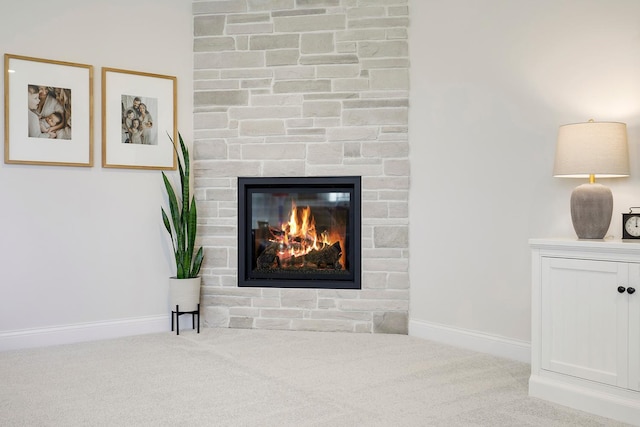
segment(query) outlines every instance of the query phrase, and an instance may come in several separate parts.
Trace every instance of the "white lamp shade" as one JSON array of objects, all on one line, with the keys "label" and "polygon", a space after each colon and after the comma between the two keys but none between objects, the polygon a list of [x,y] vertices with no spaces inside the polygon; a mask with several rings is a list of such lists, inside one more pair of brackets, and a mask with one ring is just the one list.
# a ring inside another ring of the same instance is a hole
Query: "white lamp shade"
[{"label": "white lamp shade", "polygon": [[582,123],[563,125],[559,129],[553,175],[557,177],[587,178],[591,175],[602,178],[609,178],[629,176],[629,166],[626,124],[614,122],[587,122]]}]

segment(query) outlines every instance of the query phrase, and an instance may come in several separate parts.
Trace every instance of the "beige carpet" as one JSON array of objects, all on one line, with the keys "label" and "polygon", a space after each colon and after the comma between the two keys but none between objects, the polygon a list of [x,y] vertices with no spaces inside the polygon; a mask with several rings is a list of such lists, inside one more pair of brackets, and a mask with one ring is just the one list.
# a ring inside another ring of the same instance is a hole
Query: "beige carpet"
[{"label": "beige carpet", "polygon": [[619,426],[623,425],[526,396],[529,365],[400,335],[384,335],[220,329],[204,328],[199,335],[190,330],[183,330],[179,337],[171,332],[87,343],[0,353],[0,426],[367,426]]}]

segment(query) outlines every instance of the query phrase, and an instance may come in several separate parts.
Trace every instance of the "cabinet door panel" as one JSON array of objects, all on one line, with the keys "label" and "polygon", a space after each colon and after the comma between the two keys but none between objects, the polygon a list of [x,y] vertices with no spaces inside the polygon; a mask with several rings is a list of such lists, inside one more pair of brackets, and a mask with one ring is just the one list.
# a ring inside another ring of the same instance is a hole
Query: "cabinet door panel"
[{"label": "cabinet door panel", "polygon": [[635,294],[628,295],[629,303],[629,388],[633,390],[640,391],[640,264],[630,264],[629,267],[629,285],[636,289]]},{"label": "cabinet door panel", "polygon": [[628,379],[628,343],[627,339],[628,321],[628,305],[626,295],[616,291],[619,285],[627,286],[628,276],[628,265],[623,263],[559,258],[543,258],[542,263],[542,331],[541,365],[544,369],[621,387],[627,387]]}]

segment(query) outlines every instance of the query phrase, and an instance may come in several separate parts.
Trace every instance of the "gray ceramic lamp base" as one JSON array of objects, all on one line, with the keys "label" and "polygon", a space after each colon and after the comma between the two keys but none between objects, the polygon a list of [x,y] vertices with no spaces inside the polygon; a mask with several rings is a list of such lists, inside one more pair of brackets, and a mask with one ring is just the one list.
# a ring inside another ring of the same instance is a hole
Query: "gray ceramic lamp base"
[{"label": "gray ceramic lamp base", "polygon": [[597,183],[589,183],[580,185],[573,190],[571,197],[571,216],[575,232],[580,239],[600,239],[604,238],[607,232],[611,221],[613,205],[613,199],[611,190],[607,187]]}]

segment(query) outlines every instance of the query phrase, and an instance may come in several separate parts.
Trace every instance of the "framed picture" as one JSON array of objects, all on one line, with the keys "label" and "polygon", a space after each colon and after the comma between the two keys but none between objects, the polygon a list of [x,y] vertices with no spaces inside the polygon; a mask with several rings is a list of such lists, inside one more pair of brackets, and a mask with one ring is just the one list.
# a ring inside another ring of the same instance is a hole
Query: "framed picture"
[{"label": "framed picture", "polygon": [[93,166],[93,67],[89,65],[5,54],[5,78],[4,82],[5,98],[5,144],[4,157],[5,163],[74,166]]},{"label": "framed picture", "polygon": [[177,129],[176,99],[177,95],[176,77],[110,68],[102,68],[102,166],[109,168],[126,168],[171,170],[176,168],[177,162],[176,154],[172,140],[176,141]]}]

